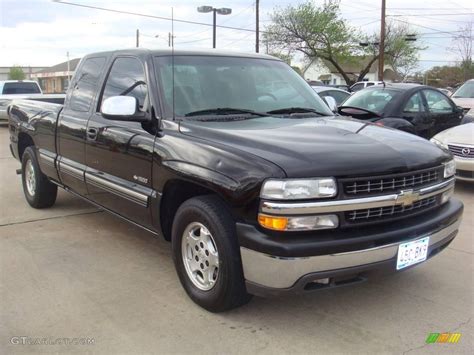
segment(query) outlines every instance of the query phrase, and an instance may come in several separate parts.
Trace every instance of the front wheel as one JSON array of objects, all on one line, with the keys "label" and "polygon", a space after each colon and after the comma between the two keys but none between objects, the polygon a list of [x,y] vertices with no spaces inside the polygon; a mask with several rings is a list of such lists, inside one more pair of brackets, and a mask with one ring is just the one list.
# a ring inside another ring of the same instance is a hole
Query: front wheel
[{"label": "front wheel", "polygon": [[27,147],[22,156],[22,181],[25,198],[30,205],[31,206],[38,209],[50,207],[55,203],[57,195],[57,186],[49,181],[45,175],[41,171],[36,156],[35,151],[33,147]]},{"label": "front wheel", "polygon": [[193,301],[202,307],[212,312],[218,312],[228,310],[247,303],[251,297],[246,291],[241,262],[240,252],[235,233],[235,223],[225,204],[216,196],[200,196],[188,200],[181,205],[177,212],[173,223],[172,234],[172,245],[174,262],[180,280],[187,293]]}]

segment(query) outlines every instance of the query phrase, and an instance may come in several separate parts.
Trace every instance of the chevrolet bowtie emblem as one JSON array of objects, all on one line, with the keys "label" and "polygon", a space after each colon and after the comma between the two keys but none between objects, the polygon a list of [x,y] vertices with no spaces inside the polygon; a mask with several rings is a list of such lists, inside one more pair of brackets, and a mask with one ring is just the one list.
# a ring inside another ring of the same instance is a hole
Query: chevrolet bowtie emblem
[{"label": "chevrolet bowtie emblem", "polygon": [[404,206],[409,206],[420,199],[420,193],[412,190],[402,190],[398,196],[397,197],[397,204],[400,204]]}]

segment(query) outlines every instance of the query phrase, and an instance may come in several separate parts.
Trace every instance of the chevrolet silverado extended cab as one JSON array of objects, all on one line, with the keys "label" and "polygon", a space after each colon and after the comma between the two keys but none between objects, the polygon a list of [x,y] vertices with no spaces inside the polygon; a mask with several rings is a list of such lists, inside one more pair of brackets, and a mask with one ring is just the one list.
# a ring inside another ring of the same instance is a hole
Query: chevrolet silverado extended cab
[{"label": "chevrolet silverado extended cab", "polygon": [[199,305],[215,313],[245,304],[252,294],[261,296],[294,292],[300,293],[361,282],[374,272],[403,270],[434,256],[455,238],[463,211],[463,204],[453,197],[455,165],[449,152],[417,136],[349,118],[335,116],[305,81],[283,62],[270,56],[209,51],[150,51],[141,49],[90,54],[81,60],[63,105],[19,100],[9,106],[9,124],[12,154],[21,161],[22,182],[26,200],[35,209],[54,205],[58,186],[171,242],[173,257],[179,279],[189,296]]}]

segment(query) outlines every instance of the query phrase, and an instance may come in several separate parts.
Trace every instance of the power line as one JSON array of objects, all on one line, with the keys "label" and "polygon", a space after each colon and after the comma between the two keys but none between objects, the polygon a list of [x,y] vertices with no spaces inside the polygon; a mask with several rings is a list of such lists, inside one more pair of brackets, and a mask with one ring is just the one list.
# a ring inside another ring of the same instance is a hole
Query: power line
[{"label": "power line", "polygon": [[[71,2],[57,0],[53,2],[60,4],[69,5],[74,6],[104,11],[116,13],[125,14],[150,18],[162,20],[171,21],[182,23],[198,25],[203,26],[213,27],[213,24],[205,23],[194,21],[178,19],[174,19],[167,17],[157,16],[140,13],[133,12],[100,7],[89,5],[79,4]],[[254,32],[254,30],[250,29],[235,27],[230,26],[216,25],[216,27],[241,31]]]},{"label": "power line", "polygon": [[[436,16],[465,16],[467,15],[474,16],[474,13],[472,12],[468,13],[442,13],[426,14],[426,16],[431,16],[429,17]],[[394,17],[409,16],[413,17],[414,16],[418,17],[421,15],[415,14],[396,14],[392,15],[386,15],[389,16]]]}]

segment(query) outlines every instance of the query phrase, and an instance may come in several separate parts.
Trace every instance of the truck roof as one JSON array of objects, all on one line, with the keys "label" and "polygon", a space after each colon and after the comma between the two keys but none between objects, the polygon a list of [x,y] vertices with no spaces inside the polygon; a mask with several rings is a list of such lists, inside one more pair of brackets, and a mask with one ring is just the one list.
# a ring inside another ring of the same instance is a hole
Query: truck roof
[{"label": "truck roof", "polygon": [[173,54],[181,56],[223,56],[236,57],[255,58],[276,60],[281,61],[279,58],[265,54],[255,53],[247,53],[230,51],[220,50],[199,49],[195,50],[181,50],[161,49],[131,48],[133,49],[127,49],[111,51],[97,52],[89,54],[85,57],[91,57],[99,54],[108,56],[111,55],[123,54],[126,55],[146,55],[150,54],[156,56],[169,56]]}]

